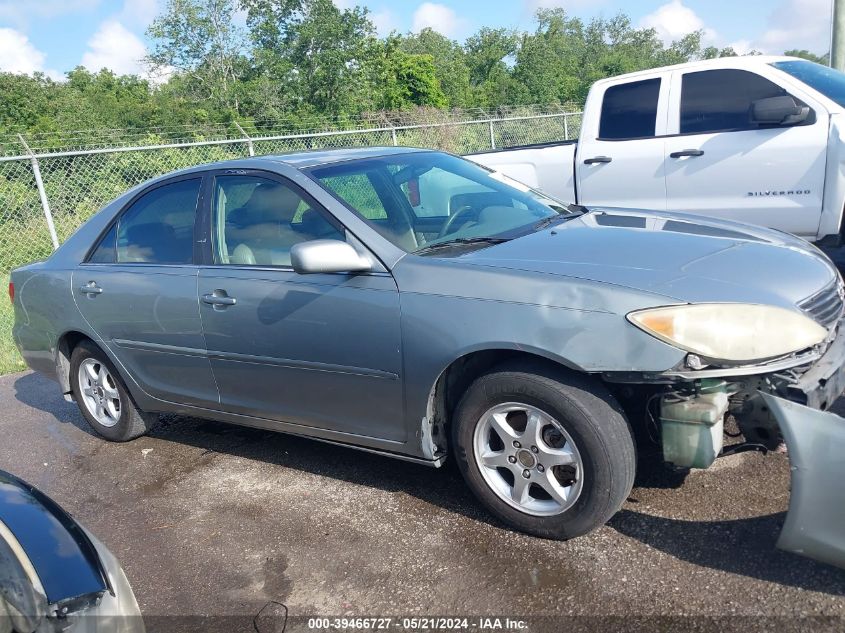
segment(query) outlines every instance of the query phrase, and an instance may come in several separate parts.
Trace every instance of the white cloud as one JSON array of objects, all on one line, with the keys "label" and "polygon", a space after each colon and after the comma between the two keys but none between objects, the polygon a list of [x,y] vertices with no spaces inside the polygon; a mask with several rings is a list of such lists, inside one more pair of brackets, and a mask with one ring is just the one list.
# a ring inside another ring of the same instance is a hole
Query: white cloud
[{"label": "white cloud", "polygon": [[48,57],[32,45],[28,37],[19,31],[7,28],[0,28],[0,70],[10,73],[30,73],[44,69],[44,61]]},{"label": "white cloud", "polygon": [[539,9],[562,8],[568,11],[572,11],[598,5],[604,4],[605,0],[524,0],[525,7],[531,14]]},{"label": "white cloud", "polygon": [[[399,29],[399,20],[396,14],[391,10],[387,8],[369,12],[369,17],[379,35],[384,36],[388,35],[391,31]],[[370,4],[361,0],[332,0],[333,4],[341,11],[352,8],[358,5],[366,6]]]},{"label": "white cloud", "polygon": [[43,69],[46,55],[35,47],[24,34],[10,28],[0,28],[0,70],[7,72],[29,74]]},{"label": "white cloud", "polygon": [[146,47],[140,39],[116,19],[111,19],[104,22],[88,42],[88,49],[83,55],[81,64],[94,73],[104,68],[108,68],[117,74],[135,74],[146,76],[143,60],[147,53]]},{"label": "white cloud", "polygon": [[124,23],[137,30],[142,30],[146,28],[160,12],[162,8],[160,0],[125,0],[121,11],[119,19]]},{"label": "white cloud", "polygon": [[26,35],[12,28],[0,27],[0,71],[15,73],[31,74],[37,72],[43,72],[55,80],[59,80],[64,77],[57,71],[45,68],[46,55],[32,44]]},{"label": "white cloud", "polygon": [[373,23],[379,35],[384,36],[388,35],[392,31],[399,30],[399,22],[398,18],[394,12],[388,9],[374,12],[369,15],[370,19]]},{"label": "white cloud", "polygon": [[446,5],[430,2],[425,2],[416,9],[413,15],[412,22],[412,32],[418,32],[426,28],[430,28],[448,37],[454,37],[466,26],[466,22],[463,18],[459,17],[455,11]]},{"label": "white cloud", "polygon": [[651,28],[655,30],[660,38],[667,45],[682,38],[691,33],[699,30],[703,31],[703,42],[708,45],[717,42],[718,36],[714,30],[706,27],[704,21],[691,9],[683,4],[682,0],[673,0],[659,7],[652,13],[645,16],[640,20],[639,25],[644,28]]},{"label": "white cloud", "polygon": [[750,53],[755,49],[752,42],[747,39],[743,39],[728,43],[726,46],[732,49],[739,55],[745,55]]},{"label": "white cloud", "polygon": [[763,52],[773,54],[781,54],[788,49],[805,49],[818,54],[827,53],[830,47],[831,5],[830,0],[783,0],[769,16],[766,31],[754,41],[754,47]]},{"label": "white cloud", "polygon": [[23,2],[19,0],[0,0],[0,21],[23,30],[27,29],[32,19],[46,19],[53,18],[63,15],[91,10],[95,8],[100,4],[101,0],[30,0]]}]

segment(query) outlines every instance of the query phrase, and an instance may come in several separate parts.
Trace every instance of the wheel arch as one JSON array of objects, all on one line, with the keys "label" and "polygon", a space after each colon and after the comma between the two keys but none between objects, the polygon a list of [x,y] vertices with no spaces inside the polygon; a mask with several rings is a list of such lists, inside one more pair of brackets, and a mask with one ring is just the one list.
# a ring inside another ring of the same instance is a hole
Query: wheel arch
[{"label": "wheel arch", "polygon": [[[66,397],[71,393],[70,376],[70,359],[74,349],[83,341],[88,341],[95,345],[102,350],[103,348],[92,336],[79,330],[68,330],[59,336],[56,345],[55,359],[56,367],[56,374],[63,393]],[[108,352],[104,350],[104,353],[108,354]]]},{"label": "wheel arch", "polygon": [[466,351],[455,358],[441,370],[431,387],[428,395],[426,412],[420,433],[423,453],[428,459],[433,459],[438,455],[449,455],[449,425],[454,411],[460,399],[473,382],[496,366],[506,362],[524,361],[537,363],[554,369],[583,374],[584,370],[561,358],[553,356],[541,350],[527,349],[523,347],[491,346]]}]

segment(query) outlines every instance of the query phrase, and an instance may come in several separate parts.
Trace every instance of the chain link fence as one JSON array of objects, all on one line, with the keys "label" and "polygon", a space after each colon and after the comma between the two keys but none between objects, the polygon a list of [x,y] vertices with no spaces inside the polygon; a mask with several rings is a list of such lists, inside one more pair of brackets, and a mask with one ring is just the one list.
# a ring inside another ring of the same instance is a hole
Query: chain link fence
[{"label": "chain link fence", "polygon": [[[148,135],[146,144],[65,151],[47,151],[19,135],[19,154],[9,155],[9,141],[4,142],[0,160],[0,281],[6,281],[12,268],[46,257],[103,205],[128,189],[153,177],[178,169],[200,164],[255,155],[279,154],[321,148],[393,145],[441,149],[458,154],[577,138],[581,122],[581,113],[573,111],[386,126],[270,135],[249,134],[237,123],[235,137],[160,143],[160,136]],[[24,368],[11,342],[12,312],[8,301],[0,304],[0,374]]]}]

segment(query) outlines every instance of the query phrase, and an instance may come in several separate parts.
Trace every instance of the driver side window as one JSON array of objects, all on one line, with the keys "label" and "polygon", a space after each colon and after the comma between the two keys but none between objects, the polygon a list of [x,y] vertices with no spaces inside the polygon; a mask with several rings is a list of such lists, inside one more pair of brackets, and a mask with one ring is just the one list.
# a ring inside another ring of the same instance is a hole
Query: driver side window
[{"label": "driver side window", "polygon": [[249,175],[227,175],[215,177],[213,205],[214,215],[214,258],[216,264],[290,267],[290,249],[297,243],[318,239],[346,240],[344,231],[329,220],[317,204],[293,186],[272,179]]}]

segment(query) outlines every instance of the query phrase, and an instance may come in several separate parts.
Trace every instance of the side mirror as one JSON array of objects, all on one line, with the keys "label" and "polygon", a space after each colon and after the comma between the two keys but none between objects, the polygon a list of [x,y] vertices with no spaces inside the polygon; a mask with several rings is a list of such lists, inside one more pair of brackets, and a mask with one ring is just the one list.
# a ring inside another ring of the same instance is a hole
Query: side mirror
[{"label": "side mirror", "polygon": [[302,242],[294,245],[291,249],[291,263],[294,271],[300,274],[327,273],[353,273],[370,271],[373,265],[369,258],[361,256],[352,246],[345,242],[337,240],[326,239]]},{"label": "side mirror", "polygon": [[752,102],[751,118],[753,123],[772,125],[795,125],[803,122],[808,118],[810,111],[809,106],[797,104],[793,97],[786,95],[760,99]]}]

